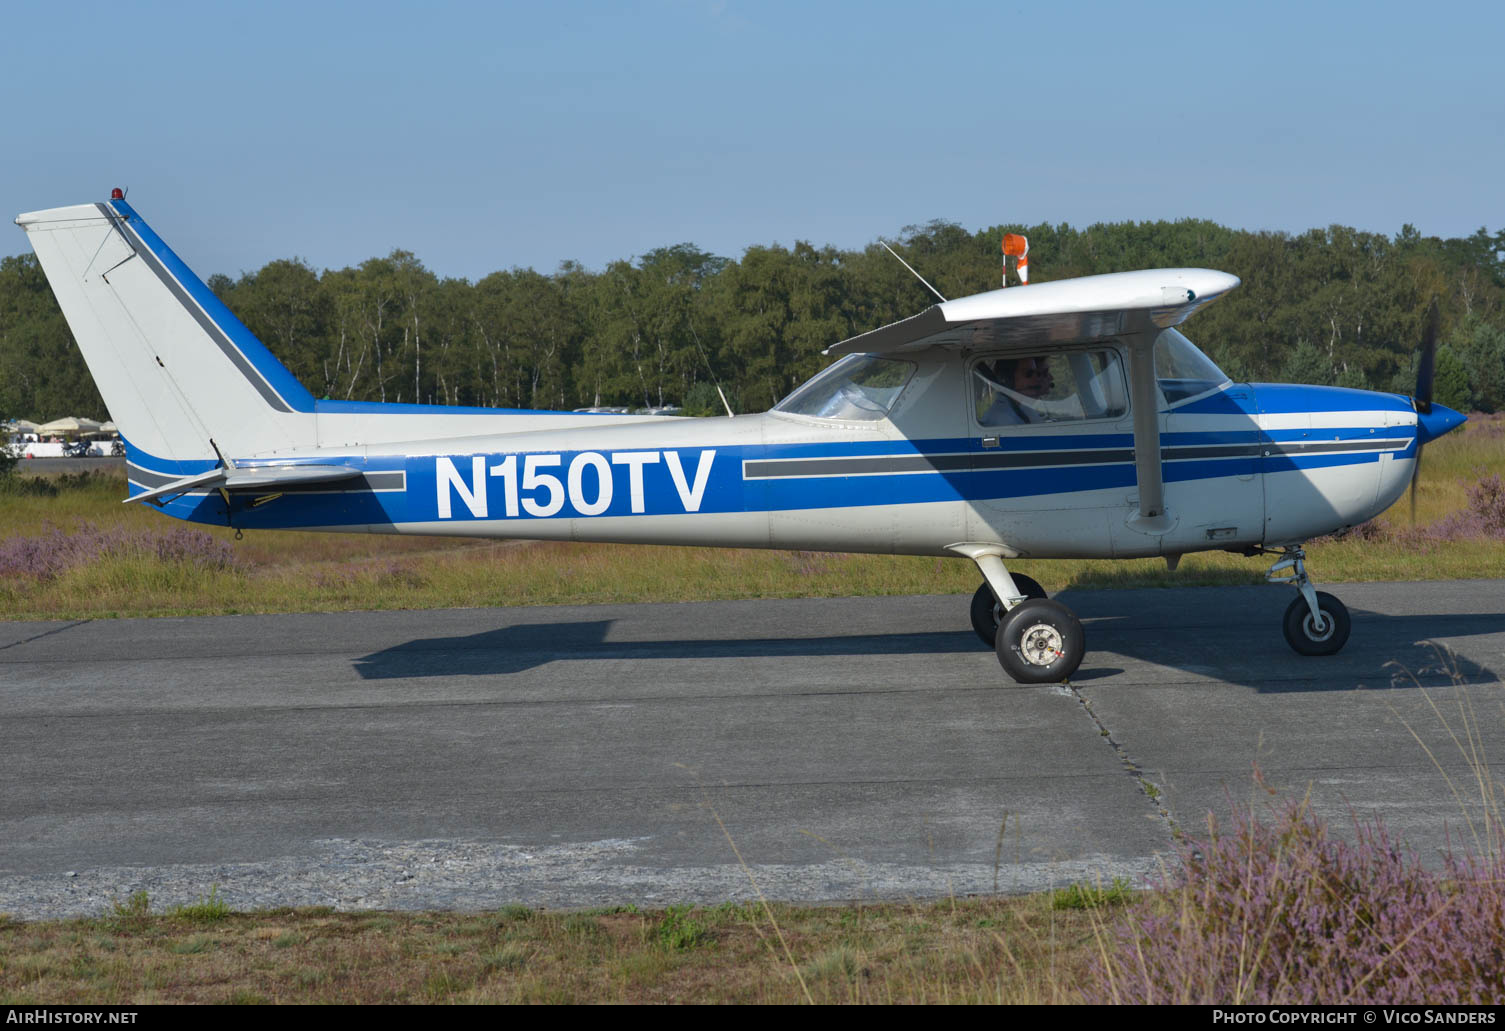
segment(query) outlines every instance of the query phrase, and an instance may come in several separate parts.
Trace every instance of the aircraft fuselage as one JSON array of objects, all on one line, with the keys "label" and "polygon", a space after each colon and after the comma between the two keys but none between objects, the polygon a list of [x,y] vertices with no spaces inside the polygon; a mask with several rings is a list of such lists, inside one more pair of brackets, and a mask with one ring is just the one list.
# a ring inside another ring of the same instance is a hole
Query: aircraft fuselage
[{"label": "aircraft fuselage", "polygon": [[[1297,542],[1364,522],[1393,504],[1408,484],[1416,448],[1417,418],[1407,398],[1374,392],[1268,384],[1233,384],[1161,414],[1161,448],[1170,531],[1149,536],[1129,525],[1138,505],[1131,419],[988,428],[976,424],[963,400],[962,365],[951,355],[918,359],[919,371],[888,419],[858,425],[778,412],[732,418],[657,418],[423,440],[422,431],[444,427],[445,416],[432,412],[382,416],[384,433],[409,439],[240,460],[238,464],[336,463],[360,468],[362,476],[340,483],[230,494],[230,509],[216,492],[183,495],[164,504],[164,512],[194,521],[245,528],[286,528],[510,538],[710,545],[935,555],[962,541],[994,541],[1025,557],[1133,557]],[[133,494],[190,471],[178,462],[170,473],[130,448]],[[347,415],[318,415],[323,438]]]}]

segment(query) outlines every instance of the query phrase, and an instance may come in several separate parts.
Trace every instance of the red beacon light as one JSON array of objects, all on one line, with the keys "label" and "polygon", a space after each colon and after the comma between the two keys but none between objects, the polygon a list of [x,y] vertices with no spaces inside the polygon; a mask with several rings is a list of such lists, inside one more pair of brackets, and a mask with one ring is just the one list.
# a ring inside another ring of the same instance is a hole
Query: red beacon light
[{"label": "red beacon light", "polygon": [[111,194],[111,200],[124,200],[124,193],[122,189],[117,187],[112,189]]}]

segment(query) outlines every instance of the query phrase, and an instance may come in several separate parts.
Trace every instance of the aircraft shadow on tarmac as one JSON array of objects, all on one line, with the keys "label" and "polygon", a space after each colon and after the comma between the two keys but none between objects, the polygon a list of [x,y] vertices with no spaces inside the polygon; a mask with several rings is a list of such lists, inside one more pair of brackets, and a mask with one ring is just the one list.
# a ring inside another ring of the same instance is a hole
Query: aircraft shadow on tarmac
[{"label": "aircraft shadow on tarmac", "polygon": [[[1288,648],[1279,627],[1283,604],[1270,613],[1246,613],[1234,624],[1221,614],[1189,611],[1186,626],[1147,628],[1131,617],[1109,615],[1093,618],[1086,612],[1088,654],[1073,678],[1073,682],[1107,680],[1126,671],[1121,668],[1101,666],[1095,659],[1117,656],[1272,693],[1387,688],[1425,687],[1441,684],[1499,682],[1499,674],[1469,656],[1466,638],[1505,634],[1505,613],[1390,615],[1351,607],[1352,635],[1343,651],[1333,656],[1299,656]],[[1452,650],[1437,643],[1442,640],[1453,641]]]},{"label": "aircraft shadow on tarmac", "polygon": [[365,679],[471,675],[501,675],[521,672],[556,660],[589,660],[718,659],[863,655],[918,655],[980,652],[983,648],[973,633],[935,632],[788,638],[714,638],[638,641],[606,641],[613,620],[509,626],[462,637],[417,639],[355,659],[355,670]]},{"label": "aircraft shadow on tarmac", "polygon": [[[1436,685],[1451,682],[1498,682],[1498,674],[1461,652],[1438,649],[1433,640],[1505,634],[1505,614],[1391,616],[1354,608],[1352,636],[1345,650],[1337,656],[1302,657],[1288,650],[1277,624],[1258,613],[1243,613],[1233,622],[1200,611],[1189,624],[1150,628],[1134,615],[1086,613],[1089,653],[1072,681],[1105,683],[1126,675],[1131,685],[1159,679],[1152,671],[1156,666],[1271,693]],[[731,636],[609,642],[612,620],[510,625],[466,636],[415,639],[355,659],[353,668],[364,679],[505,675],[520,673],[554,661],[716,659],[841,656],[978,654],[983,648],[970,630],[761,638]],[[1115,658],[1139,667],[1129,673]],[[987,672],[1008,683],[996,666]]]}]

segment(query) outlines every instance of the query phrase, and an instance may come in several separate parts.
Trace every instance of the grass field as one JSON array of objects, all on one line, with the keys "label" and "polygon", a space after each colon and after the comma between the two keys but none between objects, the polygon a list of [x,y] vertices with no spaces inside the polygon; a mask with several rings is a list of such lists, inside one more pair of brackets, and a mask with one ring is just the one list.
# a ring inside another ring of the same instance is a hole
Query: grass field
[{"label": "grass field", "polygon": [[1106,894],[1095,911],[1091,889],[1083,893],[947,901],[942,903],[801,907],[759,904],[551,913],[516,906],[485,913],[336,913],[322,908],[233,914],[213,899],[156,916],[143,896],[122,900],[95,920],[0,924],[0,1003],[364,1003],[605,1002],[796,1003],[800,1002],[1043,1003],[1081,1001],[1076,990],[1098,950],[1108,910],[1128,896]]},{"label": "grass field", "polygon": [[[121,505],[126,489],[119,474],[59,477],[52,493],[27,490],[21,476],[0,492],[0,619],[37,619],[695,600],[805,596],[971,593],[981,579],[970,561],[953,559],[592,544],[477,541],[376,535],[253,531],[237,543],[228,529],[179,523],[143,505]],[[1414,526],[1405,499],[1364,534],[1311,544],[1309,565],[1318,582],[1505,577],[1505,496],[1480,497],[1478,483],[1505,470],[1505,418],[1477,415],[1462,429],[1427,448]],[[1187,556],[1174,574],[1158,559],[1126,561],[1066,560],[1013,563],[1054,593],[1069,588],[1260,583],[1271,560],[1213,552]]]}]

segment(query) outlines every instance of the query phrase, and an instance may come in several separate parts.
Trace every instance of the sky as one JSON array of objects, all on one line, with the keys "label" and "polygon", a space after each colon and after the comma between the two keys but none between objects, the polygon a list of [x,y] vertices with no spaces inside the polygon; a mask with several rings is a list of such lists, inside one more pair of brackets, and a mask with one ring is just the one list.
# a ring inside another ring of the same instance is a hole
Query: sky
[{"label": "sky", "polygon": [[[10,0],[0,9],[0,70],[12,102],[0,159],[0,196],[9,214],[105,199],[120,185],[135,208],[199,275],[241,275],[277,258],[299,257],[318,269],[346,267],[401,247],[440,275],[476,279],[499,269],[581,263],[590,269],[683,241],[735,259],[749,246],[806,242],[854,249],[938,218],[966,226],[1203,218],[1242,229],[1298,231],[1338,223],[1393,236],[1405,223],[1444,238],[1505,226],[1505,92],[1497,52],[1505,34],[1505,5],[1497,2],[1089,3],[1066,0],[978,3],[648,0],[613,3],[318,2],[57,4]],[[0,254],[25,253],[25,234],[12,226]]]}]

